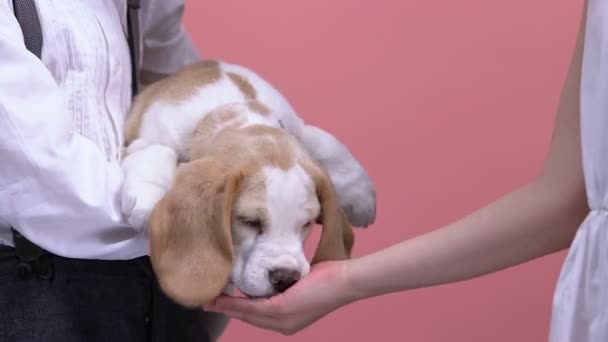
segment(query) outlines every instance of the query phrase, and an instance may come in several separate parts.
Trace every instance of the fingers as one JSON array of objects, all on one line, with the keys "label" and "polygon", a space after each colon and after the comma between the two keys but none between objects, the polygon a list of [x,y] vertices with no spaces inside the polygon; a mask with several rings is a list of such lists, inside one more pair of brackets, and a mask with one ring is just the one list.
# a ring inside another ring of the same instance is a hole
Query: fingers
[{"label": "fingers", "polygon": [[270,317],[265,316],[261,316],[237,311],[231,311],[223,311],[222,313],[234,319],[236,319],[261,328],[276,330],[278,327],[276,320]]},{"label": "fingers", "polygon": [[268,316],[276,316],[279,312],[278,306],[273,298],[263,299],[250,299],[231,297],[218,297],[213,304],[205,306],[205,310],[221,312],[237,312],[245,314]]},{"label": "fingers", "polygon": [[266,316],[261,316],[253,314],[249,314],[240,312],[235,312],[225,311],[224,314],[234,319],[236,319],[251,325],[261,328],[275,331],[284,335],[291,335],[296,332],[291,329],[289,325],[285,320],[278,318]]},{"label": "fingers", "polygon": [[268,299],[251,299],[228,297],[220,297],[212,304],[204,306],[205,311],[211,311],[220,312],[230,317],[244,322],[251,325],[262,328],[275,331],[284,335],[292,335],[297,331],[292,328],[286,316],[280,314],[281,310],[279,305],[272,298]]}]

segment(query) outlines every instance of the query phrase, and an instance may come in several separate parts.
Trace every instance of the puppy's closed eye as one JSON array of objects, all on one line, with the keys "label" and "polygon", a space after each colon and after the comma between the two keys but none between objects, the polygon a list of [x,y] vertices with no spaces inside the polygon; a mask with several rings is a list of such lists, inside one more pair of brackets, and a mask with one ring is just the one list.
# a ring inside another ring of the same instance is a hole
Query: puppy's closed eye
[{"label": "puppy's closed eye", "polygon": [[303,228],[304,229],[308,229],[312,227],[314,223],[315,224],[316,223],[315,220],[311,220],[307,222],[303,225],[302,229]]},{"label": "puppy's closed eye", "polygon": [[323,214],[321,211],[318,216],[315,219],[315,223],[318,224],[322,224],[323,220]]},{"label": "puppy's closed eye", "polygon": [[237,220],[243,224],[251,228],[259,233],[262,233],[265,225],[262,219],[255,217],[241,216],[237,216]]}]

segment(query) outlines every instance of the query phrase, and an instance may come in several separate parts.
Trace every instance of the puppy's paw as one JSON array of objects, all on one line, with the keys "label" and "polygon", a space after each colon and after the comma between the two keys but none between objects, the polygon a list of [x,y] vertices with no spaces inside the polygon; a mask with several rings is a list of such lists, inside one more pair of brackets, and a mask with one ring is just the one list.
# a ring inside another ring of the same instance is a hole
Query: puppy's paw
[{"label": "puppy's paw", "polygon": [[122,201],[121,206],[123,214],[130,225],[135,229],[139,231],[146,229],[151,213],[166,191],[162,188],[153,184],[138,182],[139,183],[132,182],[127,184],[123,187],[122,196]]},{"label": "puppy's paw", "polygon": [[361,175],[354,180],[338,187],[338,195],[340,204],[351,224],[356,227],[365,228],[374,223],[376,219],[376,190],[374,184],[364,171]]}]

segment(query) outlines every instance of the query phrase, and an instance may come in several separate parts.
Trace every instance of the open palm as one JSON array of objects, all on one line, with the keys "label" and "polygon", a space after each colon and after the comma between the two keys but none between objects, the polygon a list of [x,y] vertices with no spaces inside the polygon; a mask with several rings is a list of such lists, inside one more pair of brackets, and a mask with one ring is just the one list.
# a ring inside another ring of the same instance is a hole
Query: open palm
[{"label": "open palm", "polygon": [[223,296],[216,299],[215,304],[204,307],[206,310],[221,312],[231,317],[262,328],[273,330],[285,335],[292,335],[305,328],[336,309],[349,303],[355,299],[348,295],[347,287],[344,280],[344,262],[326,262],[314,266],[309,274],[285,292],[270,298],[262,299],[252,299]]}]

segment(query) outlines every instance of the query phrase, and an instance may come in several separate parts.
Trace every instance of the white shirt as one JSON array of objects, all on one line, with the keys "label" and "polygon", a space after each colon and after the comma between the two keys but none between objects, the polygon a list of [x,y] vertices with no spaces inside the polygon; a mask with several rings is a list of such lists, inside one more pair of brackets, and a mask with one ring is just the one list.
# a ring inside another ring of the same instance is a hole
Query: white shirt
[{"label": "white shirt", "polygon": [[[127,43],[126,0],[37,0],[44,40],[42,61],[25,48],[21,30],[14,16],[11,0],[0,0],[0,244],[13,245],[9,227],[14,227],[30,240],[51,252],[65,257],[109,259],[127,259],[149,254],[147,235],[128,226],[120,211],[120,191],[123,178],[120,163],[125,117],[131,102],[131,82],[129,50]],[[152,76],[172,73],[184,65],[198,60],[199,56],[184,30],[182,22],[183,0],[142,0],[140,19],[142,81]]]}]

